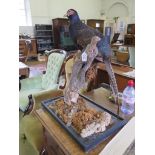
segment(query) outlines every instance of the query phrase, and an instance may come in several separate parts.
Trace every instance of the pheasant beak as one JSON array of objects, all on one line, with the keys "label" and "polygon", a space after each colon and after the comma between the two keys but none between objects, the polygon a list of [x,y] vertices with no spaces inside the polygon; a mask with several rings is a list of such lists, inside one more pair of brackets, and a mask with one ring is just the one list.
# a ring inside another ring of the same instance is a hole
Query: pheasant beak
[{"label": "pheasant beak", "polygon": [[62,17],[68,17],[67,13]]}]

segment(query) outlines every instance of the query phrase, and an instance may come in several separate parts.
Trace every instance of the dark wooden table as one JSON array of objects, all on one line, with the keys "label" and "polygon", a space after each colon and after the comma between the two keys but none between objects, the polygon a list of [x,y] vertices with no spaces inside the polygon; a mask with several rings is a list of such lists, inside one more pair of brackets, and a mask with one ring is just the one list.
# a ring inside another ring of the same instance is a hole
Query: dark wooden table
[{"label": "dark wooden table", "polygon": [[[121,93],[124,90],[127,85],[127,84],[129,80],[134,80],[135,82],[135,77],[128,76],[123,73],[126,73],[130,71],[132,71],[135,69],[131,67],[118,64],[112,64],[112,68],[113,68],[115,74],[118,87],[118,89]],[[99,62],[98,64],[97,62],[97,73],[96,78],[97,76],[96,83],[96,87],[99,87],[101,83],[104,83],[109,84],[109,77],[105,67],[105,64],[103,62]]]},{"label": "dark wooden table", "polygon": [[[45,142],[46,150],[47,150],[49,155],[53,155],[51,154],[58,155],[82,155],[86,154],[75,141],[68,133],[65,129],[64,130],[57,121],[48,113],[43,109],[42,108],[37,110],[36,109],[35,114],[36,116],[44,127]],[[85,95],[89,97],[93,100],[100,105],[105,107],[115,113],[117,112],[117,106],[112,103],[108,100],[108,97],[110,93],[109,91],[103,88],[99,88],[97,89],[86,93]],[[92,155],[96,155],[100,153],[104,148],[109,141],[114,137],[112,136],[100,144],[94,149],[88,153],[87,154]],[[123,115],[120,111],[120,116],[126,119],[130,119],[134,114],[127,116]]]}]

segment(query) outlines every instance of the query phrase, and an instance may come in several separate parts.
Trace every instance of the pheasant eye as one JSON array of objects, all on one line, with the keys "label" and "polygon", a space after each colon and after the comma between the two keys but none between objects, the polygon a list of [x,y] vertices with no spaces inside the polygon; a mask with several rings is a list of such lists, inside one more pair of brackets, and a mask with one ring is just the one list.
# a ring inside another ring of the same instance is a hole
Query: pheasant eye
[{"label": "pheasant eye", "polygon": [[69,10],[67,13],[68,16],[73,15],[75,12],[73,10]]}]

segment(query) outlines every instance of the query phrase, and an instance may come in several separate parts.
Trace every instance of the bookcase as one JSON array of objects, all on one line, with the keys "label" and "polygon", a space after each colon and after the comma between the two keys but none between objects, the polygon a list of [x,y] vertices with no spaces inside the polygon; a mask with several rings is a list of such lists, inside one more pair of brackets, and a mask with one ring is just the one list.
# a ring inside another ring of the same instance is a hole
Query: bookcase
[{"label": "bookcase", "polygon": [[54,48],[54,44],[53,35],[52,25],[39,24],[35,24],[36,35],[37,49],[38,53],[42,53],[46,50],[50,50]]}]

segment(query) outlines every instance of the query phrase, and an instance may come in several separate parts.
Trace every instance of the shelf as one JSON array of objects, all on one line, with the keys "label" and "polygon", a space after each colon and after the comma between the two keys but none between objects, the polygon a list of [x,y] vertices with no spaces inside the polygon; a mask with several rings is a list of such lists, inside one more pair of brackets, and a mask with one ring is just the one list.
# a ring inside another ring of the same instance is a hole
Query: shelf
[{"label": "shelf", "polygon": [[52,47],[50,48],[38,49],[39,53],[40,51],[51,50],[52,48]]},{"label": "shelf", "polygon": [[45,42],[41,43],[36,43],[39,44],[53,44],[53,42],[47,43],[43,43]]},{"label": "shelf", "polygon": [[54,37],[51,35],[48,35],[44,36],[35,36],[39,38],[43,38],[48,37],[46,38],[52,37],[50,38]]},{"label": "shelf", "polygon": [[48,37],[52,38],[52,36],[50,35],[48,36],[36,36],[36,38],[50,38]]},{"label": "shelf", "polygon": [[51,30],[35,30],[38,31],[53,31]]}]

